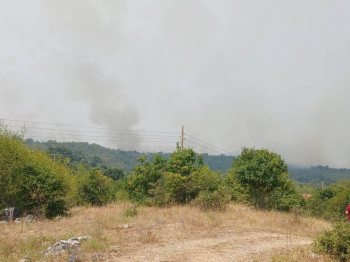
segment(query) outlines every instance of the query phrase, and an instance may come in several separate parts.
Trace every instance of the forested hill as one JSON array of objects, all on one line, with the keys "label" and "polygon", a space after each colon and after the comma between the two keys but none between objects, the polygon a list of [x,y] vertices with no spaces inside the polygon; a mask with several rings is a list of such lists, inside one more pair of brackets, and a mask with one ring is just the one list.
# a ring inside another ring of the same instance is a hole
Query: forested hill
[{"label": "forested hill", "polygon": [[[137,159],[146,155],[149,160],[153,159],[154,155],[160,154],[166,158],[170,158],[170,153],[165,153],[161,152],[155,153],[143,153],[135,151],[122,151],[124,150],[106,148],[96,144],[90,144],[86,142],[57,142],[55,141],[39,142],[27,138],[26,143],[30,148],[35,148],[49,153],[50,154],[58,154],[78,161],[83,159],[88,161],[93,164],[99,165],[101,164],[110,167],[117,167],[127,172],[132,170],[134,166],[138,163]],[[225,173],[231,168],[234,156],[219,155],[215,156],[213,155],[203,154],[203,159],[205,164],[209,165],[211,169],[216,171],[219,170],[224,173]]]},{"label": "forested hill", "polygon": [[[125,151],[106,148],[96,144],[90,144],[86,142],[59,142],[53,141],[43,142],[39,142],[29,139],[25,141],[29,147],[42,150],[52,154],[59,154],[74,160],[78,161],[83,159],[88,161],[94,165],[104,165],[108,167],[116,167],[126,172],[131,171],[138,162],[138,157],[147,156],[148,160],[152,160],[155,154],[160,154],[167,158],[170,156],[170,153],[142,153],[135,151]],[[341,180],[350,179],[350,169],[340,169],[330,168],[327,166],[319,166],[303,168],[293,166],[289,166],[289,170],[290,178],[299,182],[319,184],[323,181],[325,185],[336,183]],[[203,154],[204,163],[209,165],[212,170],[221,170],[221,172],[226,173],[231,168],[234,156],[220,155],[216,156],[205,154]]]},{"label": "forested hill", "polygon": [[289,170],[290,179],[291,178],[299,182],[308,183],[316,183],[320,184],[323,180],[324,185],[328,185],[336,183],[341,180],[350,180],[350,169],[340,168],[342,169],[331,168],[327,166],[313,166],[308,168],[304,168],[292,167],[290,165]]}]

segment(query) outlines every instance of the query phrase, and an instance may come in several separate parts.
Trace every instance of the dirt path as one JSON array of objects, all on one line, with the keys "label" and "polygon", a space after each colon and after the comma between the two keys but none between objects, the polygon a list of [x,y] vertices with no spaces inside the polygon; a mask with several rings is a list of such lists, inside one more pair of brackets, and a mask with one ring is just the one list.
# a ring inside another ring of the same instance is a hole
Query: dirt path
[{"label": "dirt path", "polygon": [[144,261],[167,262],[177,262],[212,261],[218,262],[239,261],[268,261],[271,254],[293,247],[310,244],[313,240],[305,238],[299,238],[294,236],[290,237],[282,234],[265,232],[246,232],[242,233],[231,233],[214,237],[203,238],[181,242],[146,245],[142,248],[139,248],[133,252],[127,254],[123,252],[109,259],[112,261]]}]

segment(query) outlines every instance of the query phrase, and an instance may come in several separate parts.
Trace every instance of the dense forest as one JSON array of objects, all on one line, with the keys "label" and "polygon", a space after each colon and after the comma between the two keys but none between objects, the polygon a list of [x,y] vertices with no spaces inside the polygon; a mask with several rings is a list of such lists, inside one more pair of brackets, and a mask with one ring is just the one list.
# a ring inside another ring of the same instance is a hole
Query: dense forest
[{"label": "dense forest", "polygon": [[[171,154],[162,152],[154,153],[143,153],[135,151],[127,151],[111,149],[95,144],[90,144],[86,142],[59,142],[55,141],[39,142],[32,139],[27,139],[26,143],[30,148],[42,150],[52,154],[56,154],[73,159],[80,160],[84,159],[96,166],[101,165],[111,168],[117,168],[123,170],[123,172],[127,173],[131,172],[136,164],[138,164],[138,158],[146,156],[151,162],[156,154],[158,154],[169,160]],[[350,169],[340,168],[342,169],[331,168],[327,166],[322,166],[300,167],[289,165],[288,168],[290,178],[298,182],[310,184],[312,186],[321,187],[322,182],[326,185],[330,185],[340,181],[350,179]],[[221,171],[225,175],[232,166],[233,156],[219,155],[208,155],[206,152],[203,156],[204,165],[206,164],[214,171]]]}]

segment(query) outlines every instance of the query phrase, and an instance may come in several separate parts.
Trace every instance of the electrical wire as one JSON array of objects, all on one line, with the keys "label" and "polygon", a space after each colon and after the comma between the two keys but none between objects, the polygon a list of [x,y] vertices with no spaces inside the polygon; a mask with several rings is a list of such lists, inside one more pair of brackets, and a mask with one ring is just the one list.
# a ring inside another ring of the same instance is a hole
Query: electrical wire
[{"label": "electrical wire", "polygon": [[206,145],[210,147],[211,148],[215,149],[216,151],[223,152],[227,154],[229,154],[229,151],[226,150],[221,148],[208,143],[194,136],[190,135],[186,133],[187,136],[197,141],[199,142],[197,143],[201,143]]},{"label": "electrical wire", "polygon": [[67,127],[82,128],[92,129],[109,130],[123,131],[134,132],[154,133],[160,133],[177,134],[177,132],[159,131],[138,130],[124,129],[112,128],[98,127],[79,125],[73,125],[54,123],[41,122],[29,121],[19,120],[7,119],[3,118],[0,120],[11,122],[16,122],[34,124],[44,125],[59,126]]},{"label": "electrical wire", "polygon": [[[74,125],[55,123],[40,122],[8,119],[2,118],[0,121],[9,124],[4,121],[16,123],[15,125],[10,125],[11,128],[23,129],[25,137],[35,139],[46,140],[44,139],[57,140],[65,140],[74,141],[78,140],[91,141],[101,141],[136,142],[141,143],[145,142],[164,143],[174,142],[178,141],[179,137],[177,132],[157,131],[110,128],[98,127],[79,125]],[[193,147],[200,151],[207,152],[207,151],[212,152],[215,154],[229,154],[228,151],[206,142],[203,140],[189,134],[186,134],[186,146]],[[19,123],[23,123],[23,126],[17,124]]]}]

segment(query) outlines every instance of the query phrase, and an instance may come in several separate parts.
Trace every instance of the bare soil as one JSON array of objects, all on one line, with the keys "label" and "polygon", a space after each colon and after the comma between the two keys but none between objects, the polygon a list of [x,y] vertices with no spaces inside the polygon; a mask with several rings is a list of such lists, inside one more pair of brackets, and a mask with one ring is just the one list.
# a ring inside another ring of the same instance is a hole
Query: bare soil
[{"label": "bare soil", "polygon": [[0,225],[0,262],[15,262],[24,257],[29,257],[31,261],[66,262],[73,254],[69,253],[58,256],[47,257],[42,255],[42,251],[53,245],[56,241],[65,240],[74,237],[90,235],[91,239],[82,243],[77,252],[79,259],[73,261],[114,261],[133,262],[137,261],[176,262],[213,261],[217,262],[240,261],[285,261],[285,257],[293,261],[332,261],[312,257],[309,247],[315,237],[332,226],[327,222],[319,219],[297,216],[292,213],[287,213],[260,211],[241,205],[231,203],[224,212],[204,212],[195,207],[189,206],[172,206],[167,208],[145,207],[138,207],[135,215],[131,217],[127,216],[134,207],[129,203],[118,203],[103,207],[75,207],[69,216],[53,220],[41,220],[30,222],[13,223]]},{"label": "bare soil", "polygon": [[231,261],[270,261],[271,255],[280,252],[285,252],[291,249],[305,245],[311,244],[312,240],[304,237],[299,237],[270,232],[235,232],[214,236],[202,237],[199,239],[189,239],[181,241],[172,241],[165,243],[147,244],[142,248],[136,248],[132,251],[125,252],[121,249],[119,253],[109,255],[109,261],[123,261],[127,262],[136,261],[175,262],[206,261],[226,262]]}]

